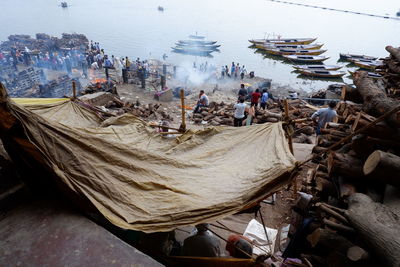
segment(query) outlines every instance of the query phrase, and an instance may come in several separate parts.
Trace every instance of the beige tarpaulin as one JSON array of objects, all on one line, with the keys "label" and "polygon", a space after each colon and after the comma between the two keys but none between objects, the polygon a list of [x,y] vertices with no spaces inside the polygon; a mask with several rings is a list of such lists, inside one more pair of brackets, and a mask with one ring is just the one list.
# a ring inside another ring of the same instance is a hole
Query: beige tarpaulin
[{"label": "beige tarpaulin", "polygon": [[10,101],[9,106],[12,113],[22,125],[30,141],[39,151],[45,163],[69,189],[86,198],[111,222],[120,227],[148,232],[167,231],[183,225],[192,225],[221,218],[234,213],[276,191],[288,182],[288,173],[294,168],[295,160],[291,154],[284,136],[281,123],[254,125],[247,127],[214,127],[204,130],[188,131],[178,139],[170,139],[162,137],[140,119],[128,114],[103,121],[92,112],[71,101],[57,102],[52,104],[20,106]]}]

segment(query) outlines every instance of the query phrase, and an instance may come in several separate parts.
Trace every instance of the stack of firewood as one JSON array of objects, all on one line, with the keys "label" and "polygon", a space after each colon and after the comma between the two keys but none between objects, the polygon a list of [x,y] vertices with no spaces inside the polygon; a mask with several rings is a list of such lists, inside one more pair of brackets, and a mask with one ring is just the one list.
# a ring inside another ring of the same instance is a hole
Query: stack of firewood
[{"label": "stack of firewood", "polygon": [[[216,102],[211,102],[209,106],[201,108],[199,113],[194,113],[192,118],[195,123],[201,123],[204,121],[211,125],[217,126],[218,125],[233,125],[234,108],[234,104],[227,104],[223,102],[218,103]],[[260,124],[270,122],[276,122],[284,120],[283,109],[283,105],[281,101],[277,101],[269,100],[267,104],[267,109],[262,109],[258,107],[255,111],[256,116],[253,119],[253,123]],[[291,119],[308,118],[318,109],[297,98],[296,100],[289,100],[289,115]],[[296,123],[294,137],[298,138],[299,142],[309,143],[309,140],[305,140],[304,135],[311,136],[314,132],[311,121],[304,120],[300,123]]]},{"label": "stack of firewood", "polygon": [[384,64],[380,69],[380,73],[383,75],[387,82],[386,85],[386,89],[390,95],[392,95],[398,97],[400,96],[400,46],[399,48],[395,48],[391,46],[387,46],[386,49],[390,54],[390,57],[384,59]]},{"label": "stack of firewood", "polygon": [[[303,216],[312,216],[315,220],[310,224],[306,237],[306,244],[302,249],[303,256],[316,266],[400,266],[400,124],[400,110],[360,132],[356,132],[377,119],[400,106],[400,101],[385,92],[379,83],[367,77],[367,72],[357,72],[354,78],[355,88],[344,86],[342,90],[342,100],[337,107],[339,118],[338,123],[327,123],[313,150],[313,161],[315,165],[309,169],[303,181],[302,191],[312,198],[305,209],[298,209]],[[341,140],[350,135],[355,135],[344,142]],[[326,149],[336,144],[333,149]]]}]

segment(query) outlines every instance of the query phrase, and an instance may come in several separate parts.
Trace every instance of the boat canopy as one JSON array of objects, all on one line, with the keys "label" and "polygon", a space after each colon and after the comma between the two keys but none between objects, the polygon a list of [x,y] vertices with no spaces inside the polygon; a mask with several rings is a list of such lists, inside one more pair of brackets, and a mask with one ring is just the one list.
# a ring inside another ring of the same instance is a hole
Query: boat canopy
[{"label": "boat canopy", "polygon": [[44,166],[56,181],[57,185],[68,192],[70,196],[76,195],[94,205],[100,213],[115,225],[123,228],[147,232],[168,231],[184,225],[195,225],[199,223],[216,220],[228,216],[253,205],[280,189],[289,182],[289,175],[295,166],[295,159],[290,152],[281,123],[271,123],[241,127],[212,127],[201,130],[188,130],[178,138],[164,138],[144,121],[130,114],[103,119],[97,113],[80,102],[68,100],[21,102],[17,103],[6,96],[5,89],[0,85],[2,102],[0,106],[2,139],[7,148]]}]

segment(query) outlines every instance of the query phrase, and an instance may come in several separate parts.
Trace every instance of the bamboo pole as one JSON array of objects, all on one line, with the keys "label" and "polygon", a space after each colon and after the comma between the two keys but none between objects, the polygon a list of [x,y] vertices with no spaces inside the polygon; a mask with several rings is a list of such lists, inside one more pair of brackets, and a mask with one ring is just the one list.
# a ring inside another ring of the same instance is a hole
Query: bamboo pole
[{"label": "bamboo pole", "polygon": [[185,112],[184,94],[184,89],[181,89],[180,92],[181,103],[182,117],[182,122],[180,127],[180,131],[184,132],[185,131],[186,131]]}]

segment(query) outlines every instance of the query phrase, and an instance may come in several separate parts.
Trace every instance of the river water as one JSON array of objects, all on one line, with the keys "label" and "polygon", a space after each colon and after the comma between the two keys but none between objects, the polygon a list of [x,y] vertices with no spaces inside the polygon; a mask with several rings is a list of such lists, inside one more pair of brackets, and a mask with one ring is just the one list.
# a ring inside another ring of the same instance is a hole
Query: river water
[{"label": "river water", "polygon": [[[273,79],[273,82],[307,90],[315,90],[324,88],[333,81],[298,78],[290,65],[276,58],[266,58],[249,47],[248,39],[278,36],[287,37],[318,37],[317,42],[324,44],[323,49],[329,50],[324,54],[331,57],[324,64],[336,64],[341,52],[359,53],[381,57],[385,57],[389,54],[384,49],[386,45],[400,46],[400,20],[380,18],[286,4],[265,0],[251,0],[247,1],[229,0],[148,0],[144,1],[128,0],[68,0],[69,8],[61,8],[58,0],[0,0],[0,40],[5,40],[10,34],[33,34],[41,32],[59,36],[64,32],[84,33],[90,40],[98,41],[108,54],[145,58],[161,58],[164,53],[168,55],[167,61],[176,64],[209,63],[217,66],[230,65],[232,61],[245,65],[248,71],[254,70],[256,75]],[[400,2],[396,0],[375,1],[371,0],[310,0],[306,1],[292,0],[297,3],[396,17],[396,13],[400,7]],[[221,44],[220,51],[212,54],[214,58],[205,58],[172,53],[171,48],[178,40],[187,39],[187,35],[196,33]],[[344,77],[343,82],[351,83],[351,79]],[[157,6],[165,7],[163,12],[158,11]],[[346,71],[355,69],[344,67]]]}]

